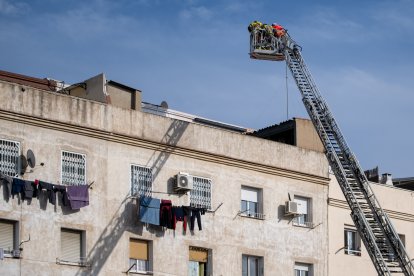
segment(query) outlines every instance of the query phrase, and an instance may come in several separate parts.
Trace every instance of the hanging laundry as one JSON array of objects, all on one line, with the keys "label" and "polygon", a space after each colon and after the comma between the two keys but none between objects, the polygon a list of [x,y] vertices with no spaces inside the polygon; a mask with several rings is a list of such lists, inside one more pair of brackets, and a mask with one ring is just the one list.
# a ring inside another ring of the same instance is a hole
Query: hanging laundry
[{"label": "hanging laundry", "polygon": [[9,176],[5,175],[1,173],[0,174],[0,180],[7,189],[8,197],[9,198],[11,197],[11,193],[12,189],[13,178]]},{"label": "hanging laundry", "polygon": [[155,225],[160,225],[160,199],[153,198],[149,197],[141,196],[139,200],[139,218],[141,222],[150,224]]},{"label": "hanging laundry", "polygon": [[198,228],[201,232],[202,228],[201,219],[201,215],[204,215],[205,213],[205,209],[203,208],[191,208],[190,226],[190,230],[193,231],[194,229],[195,223],[195,219],[197,219]]},{"label": "hanging laundry", "polygon": [[46,190],[47,192],[47,196],[50,204],[55,205],[56,203],[56,194],[54,190],[53,191],[54,184],[49,183],[41,181],[39,181],[39,191]]},{"label": "hanging laundry", "polygon": [[160,225],[168,228],[169,229],[173,229],[173,222],[172,205],[171,200],[161,200],[160,211]]},{"label": "hanging laundry", "polygon": [[80,185],[78,186],[67,186],[66,192],[67,194],[67,198],[69,202],[69,205],[73,211],[89,205],[89,189],[88,185]]},{"label": "hanging laundry", "polygon": [[31,181],[24,181],[24,185],[22,191],[22,199],[31,200],[33,196],[34,192],[33,182]]},{"label": "hanging laundry", "polygon": [[175,231],[177,221],[183,221],[183,226],[184,232],[186,232],[187,226],[187,218],[188,212],[183,209],[185,208],[181,207],[174,207],[176,206],[172,207],[173,219],[173,228]]},{"label": "hanging laundry", "polygon": [[69,201],[67,197],[66,186],[62,185],[53,185],[53,191],[55,194],[59,192],[61,194],[62,202],[63,206],[69,206]]},{"label": "hanging laundry", "polygon": [[34,197],[38,198],[39,189],[38,188],[39,180],[35,179],[32,183],[33,191],[34,189],[33,196]]},{"label": "hanging laundry", "polygon": [[25,184],[25,181],[21,179],[15,178],[13,178],[12,189],[11,194],[14,198],[14,195],[18,194],[23,192],[23,188]]}]

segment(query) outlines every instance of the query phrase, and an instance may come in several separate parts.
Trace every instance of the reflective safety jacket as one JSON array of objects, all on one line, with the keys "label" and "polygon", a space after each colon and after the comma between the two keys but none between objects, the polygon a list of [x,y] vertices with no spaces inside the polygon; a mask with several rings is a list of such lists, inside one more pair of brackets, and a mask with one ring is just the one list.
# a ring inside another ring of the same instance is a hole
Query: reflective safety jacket
[{"label": "reflective safety jacket", "polygon": [[249,32],[251,32],[255,29],[260,28],[262,28],[263,24],[261,22],[257,21],[253,21],[253,22],[249,24],[248,29]]}]

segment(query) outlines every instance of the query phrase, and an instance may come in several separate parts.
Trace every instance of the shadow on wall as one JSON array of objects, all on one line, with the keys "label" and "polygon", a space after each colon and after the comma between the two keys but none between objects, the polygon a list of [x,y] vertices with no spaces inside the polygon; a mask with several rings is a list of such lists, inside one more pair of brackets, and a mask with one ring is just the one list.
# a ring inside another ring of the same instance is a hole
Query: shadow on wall
[{"label": "shadow on wall", "polygon": [[147,167],[151,167],[153,176],[153,180],[155,180],[159,173],[161,169],[164,165],[168,159],[171,153],[174,152],[175,147],[180,139],[187,128],[189,124],[188,122],[178,120],[174,120],[161,140],[161,142],[164,146],[158,150],[154,152],[148,160]]},{"label": "shadow on wall", "polygon": [[279,211],[277,212],[278,222],[279,222],[283,220],[288,220],[289,222],[291,221],[293,217],[291,216],[286,216],[285,211],[286,210],[285,205],[279,205],[277,209]]},{"label": "shadow on wall", "polygon": [[[101,270],[125,231],[129,231],[138,235],[142,235],[144,225],[137,221],[138,203],[136,198],[130,198],[129,192],[124,198],[109,222],[102,232],[97,241],[87,255],[87,259],[91,264],[91,268],[80,268],[77,273],[76,276],[91,275],[99,275]],[[166,144],[153,154],[149,160],[147,166],[154,158],[155,160],[152,166],[153,180],[154,180],[168,159],[170,155],[174,151],[174,147],[182,136],[189,123],[181,121],[174,120],[163,137],[161,143]],[[164,235],[164,232],[158,227],[147,226],[147,230],[158,237]],[[120,272],[126,271],[128,268],[119,267]],[[156,157],[157,152],[159,152],[158,156]]]}]

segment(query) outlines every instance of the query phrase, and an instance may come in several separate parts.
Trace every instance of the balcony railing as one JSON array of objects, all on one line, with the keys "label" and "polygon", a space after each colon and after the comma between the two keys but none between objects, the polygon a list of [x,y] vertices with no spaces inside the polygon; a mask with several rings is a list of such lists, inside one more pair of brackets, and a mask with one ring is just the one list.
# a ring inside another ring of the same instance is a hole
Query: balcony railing
[{"label": "balcony railing", "polygon": [[243,211],[239,211],[239,215],[241,216],[254,218],[264,220],[265,218],[265,214],[261,213],[258,213],[247,210]]}]

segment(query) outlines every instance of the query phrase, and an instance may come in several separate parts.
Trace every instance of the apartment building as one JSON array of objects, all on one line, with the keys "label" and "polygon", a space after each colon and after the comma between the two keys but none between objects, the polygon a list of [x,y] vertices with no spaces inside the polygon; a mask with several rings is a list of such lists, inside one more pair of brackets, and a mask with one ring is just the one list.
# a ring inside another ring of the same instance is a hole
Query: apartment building
[{"label": "apartment building", "polygon": [[[328,254],[328,275],[342,276],[351,275],[370,275],[375,276],[377,273],[354,225],[350,215],[351,212],[338,183],[334,175],[330,171],[329,176],[330,180],[327,207],[328,209],[328,241],[329,245]],[[390,218],[401,240],[405,246],[409,256],[414,257],[414,195],[412,187],[412,178],[397,178],[392,181],[391,174],[387,173],[380,176],[376,167],[375,173],[367,178],[371,180],[371,185],[382,207],[386,212]],[[294,119],[256,131],[252,135],[270,140],[281,142],[320,152],[324,151],[323,146],[310,120],[298,118]]]},{"label": "apartment building", "polygon": [[[103,74],[72,85],[49,79],[41,79],[0,71],[0,171],[3,177],[0,202],[0,275],[123,275],[127,274],[148,275],[340,275],[330,271],[337,260],[331,256],[338,245],[332,242],[328,233],[336,229],[331,224],[333,211],[346,213],[347,209],[333,206],[331,199],[333,191],[329,187],[334,181],[323,152],[249,135],[248,129],[210,120],[171,110],[164,104],[159,106],[141,102],[141,91],[105,78]],[[174,229],[148,222],[142,213],[142,195],[155,200],[170,200],[175,207],[206,211],[188,217],[187,227],[179,220]],[[10,192],[18,183],[30,184],[38,195],[28,193]],[[77,187],[87,187],[87,199],[67,196]],[[66,199],[85,203],[80,209],[67,204]],[[342,221],[335,218],[335,225],[343,235]],[[340,257],[358,260],[364,257],[347,256],[342,250]],[[294,216],[287,211],[296,206],[298,215]],[[409,232],[405,232],[407,242],[411,240]],[[185,188],[177,178],[192,188]],[[412,213],[412,208],[401,212]]]}]

